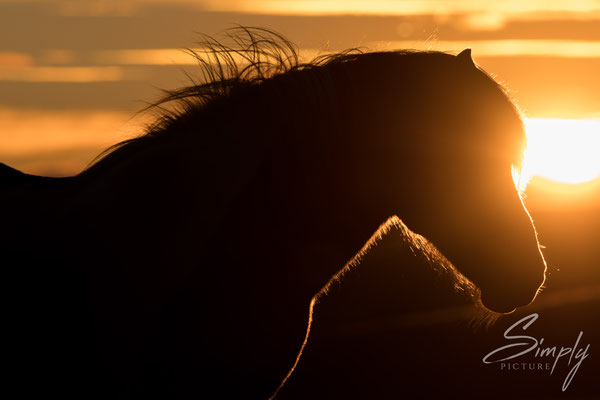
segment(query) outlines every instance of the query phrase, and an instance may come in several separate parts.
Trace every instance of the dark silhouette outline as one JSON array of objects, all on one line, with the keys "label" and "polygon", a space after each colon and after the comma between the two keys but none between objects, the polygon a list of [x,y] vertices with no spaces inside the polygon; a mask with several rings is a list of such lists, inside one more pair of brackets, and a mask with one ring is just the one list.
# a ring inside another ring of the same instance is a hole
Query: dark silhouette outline
[{"label": "dark silhouette outline", "polygon": [[[293,44],[267,29],[239,28],[230,32],[231,48],[207,37],[205,54],[197,54],[206,82],[169,92],[164,100],[154,105],[162,114],[143,136],[115,145],[78,176],[56,179],[24,175],[3,165],[0,174],[4,210],[9,210],[1,243],[13,286],[6,292],[18,300],[12,314],[16,347],[10,361],[24,354],[47,361],[38,368],[54,371],[42,381],[51,388],[63,389],[65,371],[81,380],[72,393],[104,383],[100,392],[156,395],[191,390],[197,380],[226,396],[269,397],[299,358],[298,349],[307,340],[306,314],[331,283],[359,264],[361,258],[382,234],[399,233],[407,247],[422,253],[459,293],[467,293],[473,304],[480,305],[480,286],[483,304],[493,311],[508,312],[533,300],[544,281],[545,268],[532,223],[512,180],[511,165],[518,171],[525,142],[521,117],[503,88],[476,66],[467,50],[456,56],[438,52],[397,51],[365,53],[355,49],[300,64]],[[23,364],[13,372],[16,383],[28,374],[43,375]],[[56,327],[40,337],[34,332],[46,323]],[[95,373],[83,372],[73,365],[93,366]],[[53,370],[49,360],[60,360]]]}]

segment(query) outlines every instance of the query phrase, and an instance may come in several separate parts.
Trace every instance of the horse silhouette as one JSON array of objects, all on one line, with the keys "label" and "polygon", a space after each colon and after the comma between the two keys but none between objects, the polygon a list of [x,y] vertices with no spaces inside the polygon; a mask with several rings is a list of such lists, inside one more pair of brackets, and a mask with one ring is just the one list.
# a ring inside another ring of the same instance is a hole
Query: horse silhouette
[{"label": "horse silhouette", "polygon": [[385,235],[400,235],[412,252],[427,254],[455,290],[467,293],[473,303],[502,314],[531,302],[545,280],[545,263],[538,248],[534,227],[512,179],[520,164],[525,141],[521,116],[502,87],[474,64],[468,49],[457,56],[439,52],[400,51],[380,52],[348,51],[301,63],[291,42],[268,30],[243,28],[230,34],[235,43],[231,48],[208,38],[205,53],[198,55],[206,82],[170,92],[157,106],[163,113],[144,135],[116,145],[80,174],[62,179],[31,176],[2,165],[0,170],[3,222],[1,242],[10,348],[4,362],[12,367],[9,381],[26,393],[59,391],[63,396],[190,396],[194,393],[218,393],[222,397],[267,398],[273,394],[290,371],[307,336],[307,320],[318,298],[352,269],[361,270],[361,257]]}]

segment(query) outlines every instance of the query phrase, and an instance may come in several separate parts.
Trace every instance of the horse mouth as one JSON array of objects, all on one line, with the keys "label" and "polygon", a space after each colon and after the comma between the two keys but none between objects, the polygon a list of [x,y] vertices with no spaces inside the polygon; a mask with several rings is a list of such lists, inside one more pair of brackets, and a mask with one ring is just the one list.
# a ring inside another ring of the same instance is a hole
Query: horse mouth
[{"label": "horse mouth", "polygon": [[502,314],[504,315],[513,313],[516,309],[516,307],[499,305],[501,306],[495,305],[491,305],[482,300],[482,303],[485,308],[489,311],[498,314]]},{"label": "horse mouth", "polygon": [[507,289],[499,291],[497,287],[481,287],[481,295],[480,299],[483,306],[490,311],[500,314],[509,314],[513,312],[518,308],[527,306],[533,302],[541,291],[544,286],[546,279],[545,269],[542,277],[529,285],[527,285],[528,289],[520,286],[512,286],[512,290],[504,285],[500,285]]},{"label": "horse mouth", "polygon": [[517,307],[525,306],[530,303],[534,299],[532,298],[527,301],[520,302],[516,305],[515,302],[509,301],[501,296],[490,295],[489,292],[483,292],[481,296],[481,302],[484,307],[490,311],[499,314],[509,314],[515,311]]}]

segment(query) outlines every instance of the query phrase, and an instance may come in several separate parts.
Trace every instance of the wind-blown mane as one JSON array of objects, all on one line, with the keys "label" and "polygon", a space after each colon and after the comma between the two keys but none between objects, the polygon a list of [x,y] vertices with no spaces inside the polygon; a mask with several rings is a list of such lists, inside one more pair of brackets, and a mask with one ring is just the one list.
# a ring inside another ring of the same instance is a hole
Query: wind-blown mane
[{"label": "wind-blown mane", "polygon": [[[187,49],[183,50],[197,59],[201,80],[187,74],[193,85],[173,90],[163,89],[165,96],[145,108],[142,112],[152,111],[156,116],[155,120],[147,126],[145,135],[123,141],[108,148],[97,157],[99,161],[113,152],[126,153],[142,146],[145,141],[169,131],[177,131],[177,126],[188,120],[200,118],[213,105],[226,102],[230,99],[254,89],[260,90],[260,86],[281,76],[301,72],[297,77],[302,77],[302,83],[307,85],[296,95],[309,95],[323,107],[332,107],[330,100],[332,87],[313,71],[326,69],[336,65],[350,63],[360,58],[370,57],[377,54],[394,54],[399,56],[414,55],[446,55],[436,51],[397,50],[374,53],[358,47],[331,54],[322,54],[307,62],[302,62],[297,46],[282,35],[270,29],[240,26],[225,31],[224,36],[231,44],[208,35],[202,35],[203,39],[200,43],[200,50]],[[525,137],[506,138],[512,142],[511,149],[517,148],[511,154],[517,156],[513,160],[516,181],[520,179],[523,150],[525,145]],[[479,73],[489,76],[489,82],[494,85],[506,96],[507,100],[512,100],[509,89],[497,82],[483,70],[479,69]],[[514,102],[508,101],[519,115],[523,115]],[[518,183],[516,189],[523,190],[526,183]],[[244,130],[237,133],[243,136]],[[225,120],[218,122],[225,124]]]},{"label": "wind-blown mane", "polygon": [[187,73],[192,85],[177,89],[163,89],[165,96],[145,108],[142,112],[153,112],[157,118],[147,127],[145,135],[118,143],[105,150],[98,159],[102,158],[113,152],[153,136],[162,134],[191,115],[197,115],[214,103],[226,100],[240,93],[259,86],[274,77],[295,71],[303,71],[335,62],[343,62],[350,61],[363,52],[360,48],[349,49],[339,53],[321,55],[309,62],[302,63],[297,46],[279,33],[265,28],[240,27],[227,30],[223,35],[233,43],[229,44],[203,33],[200,50],[187,49],[183,50],[198,60],[200,81]]}]

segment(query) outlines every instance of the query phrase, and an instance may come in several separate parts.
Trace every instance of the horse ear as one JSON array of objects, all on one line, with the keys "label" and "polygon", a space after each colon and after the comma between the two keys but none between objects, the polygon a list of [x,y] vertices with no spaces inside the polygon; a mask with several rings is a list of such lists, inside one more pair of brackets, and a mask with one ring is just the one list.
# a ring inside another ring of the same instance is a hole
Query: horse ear
[{"label": "horse ear", "polygon": [[474,65],[473,58],[472,60],[471,50],[470,48],[466,48],[466,49],[459,53],[456,57],[462,62],[467,63],[471,65]]}]

